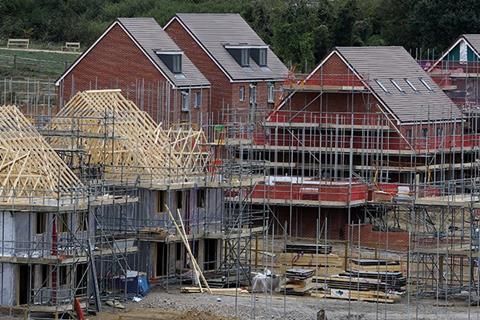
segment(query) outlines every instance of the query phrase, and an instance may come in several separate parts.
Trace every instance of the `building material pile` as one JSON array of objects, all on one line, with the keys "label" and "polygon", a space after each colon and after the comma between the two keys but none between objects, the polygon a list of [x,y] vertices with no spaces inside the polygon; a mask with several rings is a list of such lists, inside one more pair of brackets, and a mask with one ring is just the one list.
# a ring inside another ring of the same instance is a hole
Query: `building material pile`
[{"label": "building material pile", "polygon": [[54,206],[73,205],[86,189],[81,182],[21,112],[14,106],[1,106],[0,111],[0,201],[3,204]]},{"label": "building material pile", "polygon": [[281,287],[281,291],[288,295],[303,295],[308,294],[313,287],[312,285],[312,281],[315,270],[309,269],[288,269],[285,274],[286,278],[286,283]]},{"label": "building material pile", "polygon": [[312,278],[316,288],[322,290],[322,294],[317,294],[318,297],[341,299],[390,303],[394,303],[400,299],[400,294],[404,291],[404,287],[407,283],[406,279],[400,271],[402,265],[397,261],[392,261],[373,259],[351,259],[350,270],[331,276],[319,276]]}]

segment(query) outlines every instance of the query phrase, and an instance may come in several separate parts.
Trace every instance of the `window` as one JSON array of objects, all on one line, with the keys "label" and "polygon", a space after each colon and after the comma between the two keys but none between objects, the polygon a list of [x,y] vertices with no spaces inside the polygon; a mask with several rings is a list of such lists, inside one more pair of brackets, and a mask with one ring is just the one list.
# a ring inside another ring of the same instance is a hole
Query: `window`
[{"label": "window", "polygon": [[62,286],[66,286],[68,283],[68,273],[67,266],[60,266],[58,267],[59,281],[59,285]]},{"label": "window", "polygon": [[460,43],[459,50],[459,61],[461,64],[465,64],[468,60],[468,49],[467,44],[465,40],[464,40]]},{"label": "window", "polygon": [[43,212],[39,212],[41,213],[37,213],[36,218],[36,234],[42,234],[46,232],[47,213]]},{"label": "window", "polygon": [[407,140],[410,142],[412,142],[413,134],[412,129],[408,129],[407,132]]},{"label": "window", "polygon": [[177,209],[181,209],[182,207],[183,202],[181,201],[183,200],[182,197],[182,193],[181,191],[177,191],[176,193],[176,197]]},{"label": "window", "polygon": [[199,189],[197,193],[197,208],[205,208],[205,203],[206,193],[205,189]]},{"label": "window", "polygon": [[268,93],[268,102],[270,103],[274,103],[275,99],[274,90],[274,84],[272,83],[268,83],[267,87]]},{"label": "window", "polygon": [[88,228],[88,212],[84,211],[78,214],[78,230],[81,231],[86,231]]},{"label": "window", "polygon": [[404,91],[395,80],[391,79],[390,80],[391,82],[400,92],[405,93],[405,89]]},{"label": "window", "polygon": [[419,79],[422,83],[427,89],[429,91],[433,91],[433,90],[430,86],[423,78],[419,78]]},{"label": "window", "polygon": [[438,137],[442,137],[443,135],[443,128],[441,127],[437,127],[436,132],[436,136]]},{"label": "window", "polygon": [[41,265],[41,287],[48,287],[49,285],[49,274],[48,270],[49,266],[47,265]]},{"label": "window", "polygon": [[181,55],[173,55],[172,72],[177,74],[182,72]]},{"label": "window", "polygon": [[195,95],[195,100],[194,107],[196,108],[200,108],[201,104],[202,97],[201,92],[196,92]]},{"label": "window", "polygon": [[188,112],[189,110],[189,95],[187,91],[182,91],[181,94],[181,105],[182,111],[184,111]]},{"label": "window", "polygon": [[57,215],[57,219],[56,223],[57,225],[57,229],[58,233],[67,232],[69,228],[68,227],[68,214],[66,213],[62,213]]},{"label": "window", "polygon": [[375,81],[381,88],[385,93],[389,93],[389,92],[383,84],[377,79],[375,79]]},{"label": "window", "polygon": [[418,91],[417,89],[409,79],[405,79],[406,83],[410,86],[412,90],[416,92]]},{"label": "window", "polygon": [[256,102],[257,90],[256,85],[252,84],[249,86],[249,90],[250,104],[255,104]]},{"label": "window", "polygon": [[241,66],[243,67],[245,67],[249,66],[249,50],[247,49],[241,49]]},{"label": "window", "polygon": [[259,66],[263,67],[267,66],[267,49],[259,49],[259,51],[258,62]]},{"label": "window", "polygon": [[423,128],[422,130],[422,134],[423,138],[427,138],[428,136],[428,128]]},{"label": "window", "polygon": [[155,49],[155,52],[160,59],[168,68],[171,72],[177,75],[182,73],[182,58],[183,52],[179,51],[156,51]]},{"label": "window", "polygon": [[156,198],[156,212],[159,213],[163,212],[165,211],[166,197],[166,191],[157,191]]},{"label": "window", "polygon": [[245,100],[245,87],[243,86],[242,85],[239,89],[239,101],[243,101],[242,102]]}]

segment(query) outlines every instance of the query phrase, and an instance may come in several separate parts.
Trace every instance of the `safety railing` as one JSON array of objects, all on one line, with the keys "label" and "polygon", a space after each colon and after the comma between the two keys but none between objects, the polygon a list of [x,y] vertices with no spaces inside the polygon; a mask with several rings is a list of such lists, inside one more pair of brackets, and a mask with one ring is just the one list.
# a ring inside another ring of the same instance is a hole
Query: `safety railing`
[{"label": "safety railing", "polygon": [[284,86],[286,88],[290,87],[300,89],[303,87],[307,88],[312,86],[321,87],[325,87],[325,89],[329,87],[338,87],[345,90],[352,89],[363,89],[364,83],[356,76],[353,73],[349,74],[343,73],[345,74],[324,73],[320,72],[317,74],[315,74],[308,79],[289,79],[285,81]]},{"label": "safety railing", "polygon": [[380,127],[389,126],[389,122],[383,114],[379,113],[326,113],[306,111],[295,111],[275,110],[267,118],[266,123],[271,125],[275,125],[275,123],[298,123],[343,125],[366,126]]},{"label": "safety railing", "polygon": [[254,145],[263,145],[268,146],[300,148],[304,147],[315,148],[336,148],[346,150],[355,149],[352,151],[375,150],[386,150],[393,151],[408,150],[420,152],[427,151],[433,151],[442,149],[463,148],[472,148],[478,145],[480,141],[480,134],[462,134],[443,136],[415,137],[408,139],[398,136],[378,136],[372,135],[368,136],[356,135],[352,136],[348,135],[334,136],[331,134],[309,134],[305,135],[290,133],[275,133],[270,134],[262,132],[258,132],[253,135],[253,141]]},{"label": "safety railing", "polygon": [[368,193],[368,186],[360,182],[352,182],[351,184],[346,181],[342,182],[314,181],[318,184],[306,183],[277,182],[273,185],[259,184],[255,187],[251,198],[261,198],[281,200],[293,200],[324,201],[341,203],[358,202],[366,201]]}]

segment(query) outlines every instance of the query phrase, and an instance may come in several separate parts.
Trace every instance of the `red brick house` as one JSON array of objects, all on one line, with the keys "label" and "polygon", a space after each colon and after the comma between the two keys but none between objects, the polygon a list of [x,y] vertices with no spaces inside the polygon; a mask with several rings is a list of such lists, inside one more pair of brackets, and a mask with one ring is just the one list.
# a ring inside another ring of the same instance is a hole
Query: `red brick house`
[{"label": "red brick house", "polygon": [[328,219],[327,234],[329,239],[344,239],[348,233],[346,225],[353,223],[368,223],[365,212],[375,214],[376,207],[368,207],[377,201],[391,201],[394,197],[420,198],[433,195],[442,195],[449,190],[442,189],[448,179],[461,179],[470,175],[467,167],[455,166],[461,157],[471,165],[475,162],[475,151],[478,135],[463,132],[463,119],[460,110],[418,64],[403,47],[338,47],[328,55],[307,78],[299,82],[285,83],[286,98],[269,114],[264,123],[264,131],[254,135],[252,152],[271,166],[265,182],[257,184],[252,194],[253,202],[261,206],[266,202],[278,220],[275,230],[281,230],[285,225],[290,236],[314,237]]},{"label": "red brick house", "polygon": [[239,14],[179,13],[168,22],[164,29],[207,78],[212,83],[212,109],[216,115],[216,120],[227,121],[240,121],[261,119],[281,96],[281,86],[288,73],[287,68]]},{"label": "red brick house", "polygon": [[431,61],[424,62],[428,72],[431,76],[454,102],[465,111],[476,111],[480,105],[480,34],[464,34],[458,38],[446,52],[437,60],[432,63]]},{"label": "red brick house", "polygon": [[123,94],[133,101],[141,108],[149,113],[159,123],[189,122],[198,123],[206,123],[211,115],[210,104],[210,83],[184,53],[157,23],[153,18],[119,18],[110,25],[106,30],[64,73],[56,82],[59,93],[61,107],[78,91],[93,89],[122,89]]}]

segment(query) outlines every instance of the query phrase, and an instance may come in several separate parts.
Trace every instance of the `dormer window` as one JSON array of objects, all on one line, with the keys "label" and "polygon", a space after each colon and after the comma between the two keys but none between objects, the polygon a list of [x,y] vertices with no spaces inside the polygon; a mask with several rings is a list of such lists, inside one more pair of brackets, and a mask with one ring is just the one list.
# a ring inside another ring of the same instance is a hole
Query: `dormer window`
[{"label": "dormer window", "polygon": [[261,47],[257,48],[254,48],[250,50],[251,54],[251,56],[260,67],[266,67],[267,65],[267,48],[265,47]]},{"label": "dormer window", "polygon": [[175,51],[156,51],[157,56],[161,59],[163,63],[167,66],[172,73],[177,74],[181,74],[182,72],[182,58],[183,52]]},{"label": "dormer window", "polygon": [[263,67],[267,66],[267,45],[254,45],[244,44],[232,45],[228,44],[224,46],[225,48],[237,62],[240,66],[245,67],[250,67],[250,58],[252,58],[259,66]]}]

